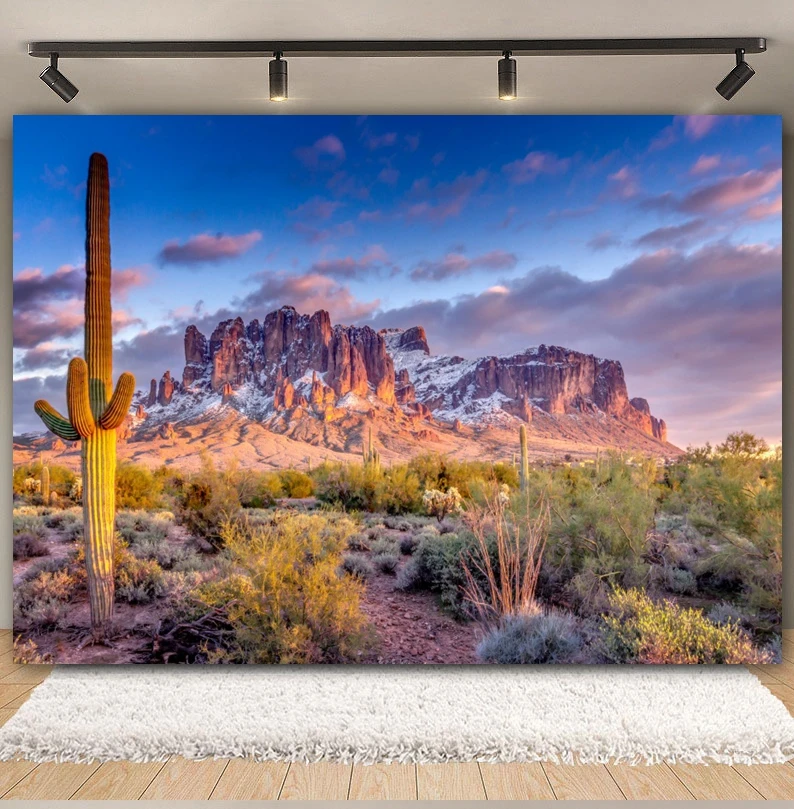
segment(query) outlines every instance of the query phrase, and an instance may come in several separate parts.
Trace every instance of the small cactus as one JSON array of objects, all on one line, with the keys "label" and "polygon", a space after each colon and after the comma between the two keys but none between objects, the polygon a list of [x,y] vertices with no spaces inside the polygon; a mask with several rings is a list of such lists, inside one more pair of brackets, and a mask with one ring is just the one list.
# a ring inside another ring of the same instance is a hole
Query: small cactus
[{"label": "small cactus", "polygon": [[112,373],[111,276],[109,218],[110,212],[108,166],[105,156],[94,152],[90,157],[87,187],[86,224],[85,359],[76,357],[69,362],[66,391],[68,418],[62,415],[44,400],[38,400],[33,408],[48,428],[65,441],[81,441],[85,553],[92,631],[95,640],[106,640],[112,616],[114,597],[114,575],[116,430],[123,422],[131,404],[135,386],[134,377],[128,373],[121,374],[114,391]]},{"label": "small cactus", "polygon": [[44,464],[42,456],[41,462],[40,483],[40,491],[43,503],[45,506],[50,504],[51,495],[50,494],[50,477],[49,468]]},{"label": "small cactus", "polygon": [[520,476],[520,485],[521,491],[526,491],[528,487],[529,475],[529,467],[526,426],[523,423],[520,427],[520,444],[521,460],[519,472]]},{"label": "small cactus", "polygon": [[367,444],[364,448],[363,452],[364,464],[376,472],[380,472],[380,456],[378,451],[374,446],[372,427],[370,425],[368,432],[368,439]]}]

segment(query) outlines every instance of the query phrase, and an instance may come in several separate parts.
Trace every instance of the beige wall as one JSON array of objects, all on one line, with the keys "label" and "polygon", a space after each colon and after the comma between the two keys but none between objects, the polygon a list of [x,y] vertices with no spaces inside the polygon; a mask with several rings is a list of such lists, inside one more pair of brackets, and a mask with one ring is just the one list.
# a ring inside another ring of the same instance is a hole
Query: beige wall
[{"label": "beige wall", "polygon": [[[2,288],[0,292],[0,323],[7,324],[0,331],[2,350],[0,366],[0,379],[6,379],[0,402],[0,443],[5,449],[5,462],[0,465],[0,511],[5,516],[0,527],[0,627],[11,627],[12,610],[11,569],[12,553],[11,532],[12,406],[10,381],[12,376],[12,300],[12,214],[11,173],[12,155],[10,140],[0,140],[0,255],[2,262]],[[786,510],[787,529],[784,545],[784,624],[786,628],[794,628],[794,544],[791,540],[791,509]],[[794,229],[794,135],[784,138],[784,233],[788,236]],[[792,392],[794,388],[794,352],[786,350],[784,354],[784,409],[787,425],[794,402]],[[788,273],[784,273],[784,297],[786,301],[784,324],[784,344],[790,343],[794,327],[794,285],[788,277]],[[794,453],[788,452],[785,465],[786,504],[794,491]],[[784,268],[794,267],[794,239],[784,237]],[[788,429],[785,433],[788,442]]]}]

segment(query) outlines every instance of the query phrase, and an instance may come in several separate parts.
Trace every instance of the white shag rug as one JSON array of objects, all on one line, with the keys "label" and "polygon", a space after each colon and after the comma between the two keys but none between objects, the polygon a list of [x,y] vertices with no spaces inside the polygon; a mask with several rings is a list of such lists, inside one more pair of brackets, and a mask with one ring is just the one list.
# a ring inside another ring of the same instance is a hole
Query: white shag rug
[{"label": "white shag rug", "polygon": [[136,667],[57,667],[0,731],[0,761],[21,756],[37,761],[162,760],[174,753],[190,758],[247,756],[262,760],[372,762],[511,761],[599,762],[780,763],[794,757],[794,720],[782,703],[741,667],[527,667],[384,668],[362,667]]}]

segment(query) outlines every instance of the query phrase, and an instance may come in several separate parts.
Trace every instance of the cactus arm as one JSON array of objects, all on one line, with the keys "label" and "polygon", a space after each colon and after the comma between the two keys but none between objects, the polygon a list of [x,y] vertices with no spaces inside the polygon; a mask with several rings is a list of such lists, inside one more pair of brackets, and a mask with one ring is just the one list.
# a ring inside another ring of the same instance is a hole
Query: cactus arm
[{"label": "cactus arm", "polygon": [[115,389],[107,408],[99,420],[99,427],[110,430],[115,429],[122,424],[129,410],[135,390],[135,379],[132,374],[125,372],[119,378]]},{"label": "cactus arm", "polygon": [[34,406],[34,410],[41,419],[47,428],[53,433],[64,440],[73,441],[79,440],[81,436],[68,420],[62,415],[45,400],[38,400]]},{"label": "cactus arm", "polygon": [[81,437],[86,438],[91,436],[95,430],[95,424],[90,405],[88,379],[88,370],[86,362],[82,358],[76,357],[69,362],[67,377],[67,404],[70,422]]}]

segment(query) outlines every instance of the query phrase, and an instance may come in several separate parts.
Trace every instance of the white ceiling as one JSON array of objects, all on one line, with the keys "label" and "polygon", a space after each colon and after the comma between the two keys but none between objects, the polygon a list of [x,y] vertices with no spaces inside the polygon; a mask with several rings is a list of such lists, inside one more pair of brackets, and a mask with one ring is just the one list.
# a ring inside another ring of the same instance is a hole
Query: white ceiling
[{"label": "white ceiling", "polygon": [[[0,0],[0,138],[11,137],[11,114],[162,113],[520,113],[782,113],[787,134],[794,133],[794,0],[438,0],[226,0],[67,0]],[[708,36],[767,36],[768,52],[747,58],[758,73],[732,102],[724,102],[713,88],[733,64],[731,56],[627,57],[525,57],[518,60],[520,101],[509,103],[496,100],[496,63],[488,57],[435,59],[289,59],[291,101],[283,105],[266,101],[266,61],[213,59],[195,60],[61,60],[62,71],[81,89],[76,99],[67,106],[37,79],[46,62],[26,56],[26,41],[54,39],[175,39],[514,38]]]}]

